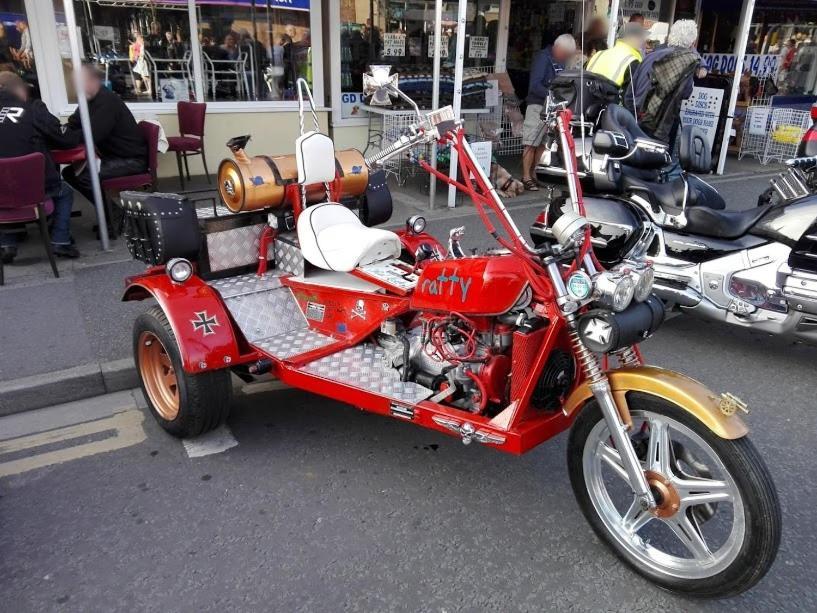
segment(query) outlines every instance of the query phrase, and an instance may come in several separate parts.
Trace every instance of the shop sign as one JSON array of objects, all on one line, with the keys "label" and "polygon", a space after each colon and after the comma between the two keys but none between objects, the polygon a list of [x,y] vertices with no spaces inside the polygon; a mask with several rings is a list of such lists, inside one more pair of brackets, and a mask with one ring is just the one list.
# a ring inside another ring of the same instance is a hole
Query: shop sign
[{"label": "shop sign", "polygon": [[750,134],[756,136],[766,136],[768,129],[768,125],[771,112],[771,108],[755,106],[757,107],[751,107],[749,115],[749,122],[748,129]]},{"label": "shop sign", "polygon": [[385,33],[383,36],[383,44],[382,57],[404,57],[406,48],[406,33]]},{"label": "shop sign", "polygon": [[359,93],[350,92],[341,94],[341,116],[343,119],[364,117],[365,113],[361,108],[364,103],[363,94]]},{"label": "shop sign", "polygon": [[487,58],[488,54],[489,38],[486,36],[471,36],[469,39],[469,58]]},{"label": "shop sign", "polygon": [[691,96],[683,104],[681,110],[681,119],[682,125],[696,126],[702,128],[706,134],[710,146],[714,144],[716,136],[724,93],[723,89],[699,87],[695,86]]},{"label": "shop sign", "polygon": [[[764,55],[752,54],[746,54],[744,58],[744,68],[743,72],[749,71],[752,76],[759,77],[772,77],[777,73],[779,56],[768,54]],[[724,74],[734,74],[737,60],[736,54],[703,54],[702,57],[704,64],[709,72]]]},{"label": "shop sign", "polygon": [[486,174],[490,175],[492,159],[492,141],[481,141],[479,142],[475,142],[469,143],[471,149],[477,162],[482,168]]},{"label": "shop sign", "polygon": [[164,78],[159,80],[159,86],[161,94],[161,102],[190,101],[189,90],[189,84],[187,79],[171,78]]},{"label": "shop sign", "polygon": [[95,25],[93,29],[95,38],[99,40],[116,42],[118,41],[118,37],[115,30],[112,26],[103,26]]},{"label": "shop sign", "polygon": [[[448,57],[449,39],[449,35],[441,35],[441,44],[440,57],[444,59]],[[430,36],[428,40],[428,57],[430,58],[434,57],[434,37]]]},{"label": "shop sign", "polygon": [[620,11],[624,17],[628,17],[634,14],[642,14],[646,20],[653,21],[659,21],[660,15],[662,0],[621,0],[620,7]]}]

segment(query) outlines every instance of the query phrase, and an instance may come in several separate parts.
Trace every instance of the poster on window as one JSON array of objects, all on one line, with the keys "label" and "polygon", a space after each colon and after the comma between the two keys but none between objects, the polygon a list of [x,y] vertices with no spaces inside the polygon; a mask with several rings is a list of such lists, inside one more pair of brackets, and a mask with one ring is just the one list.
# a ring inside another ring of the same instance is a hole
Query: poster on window
[{"label": "poster on window", "polygon": [[159,87],[161,94],[161,102],[167,102],[188,101],[190,100],[188,79],[164,78],[159,80]]},{"label": "poster on window", "polygon": [[[448,58],[449,36],[447,35],[441,35],[441,44],[440,57],[444,59]],[[428,57],[430,58],[434,57],[434,38],[432,35],[428,40]]]},{"label": "poster on window", "polygon": [[405,57],[406,41],[406,34],[402,33],[385,33],[383,36],[383,44],[382,57]]},{"label": "poster on window", "polygon": [[488,54],[489,38],[486,36],[471,36],[469,39],[469,58],[487,58]]},{"label": "poster on window", "polygon": [[361,108],[364,102],[362,93],[348,92],[341,93],[341,117],[344,119],[366,117],[365,112]]},{"label": "poster on window", "polygon": [[724,92],[722,89],[699,87],[695,86],[691,96],[683,104],[681,110],[681,119],[682,125],[698,126],[703,129],[711,146],[715,141],[720,115]]}]

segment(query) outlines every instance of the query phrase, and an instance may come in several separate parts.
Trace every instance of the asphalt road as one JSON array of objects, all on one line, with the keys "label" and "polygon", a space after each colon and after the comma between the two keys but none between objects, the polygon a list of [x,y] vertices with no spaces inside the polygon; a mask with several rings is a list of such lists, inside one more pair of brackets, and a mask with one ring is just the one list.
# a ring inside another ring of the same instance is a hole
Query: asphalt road
[{"label": "asphalt road", "polygon": [[[817,422],[814,364],[817,349],[676,316],[643,346],[648,361],[698,378],[717,391],[732,391],[750,403],[752,436],[774,476],[783,506],[784,532],[779,556],[769,575],[749,593],[728,601],[702,602],[676,597],[654,587],[621,564],[593,535],[575,503],[566,474],[564,434],[522,457],[514,457],[398,422],[294,390],[238,394],[228,425],[237,445],[219,454],[191,458],[182,443],[166,435],[128,393],[0,419],[0,456],[0,608],[10,611],[371,611],[817,611],[817,537],[813,477]],[[467,243],[484,245],[471,219],[466,219]],[[514,212],[520,224],[527,224],[537,211],[527,206]],[[430,228],[440,235],[453,222],[446,220]],[[57,459],[57,464],[36,469],[38,463]]]}]

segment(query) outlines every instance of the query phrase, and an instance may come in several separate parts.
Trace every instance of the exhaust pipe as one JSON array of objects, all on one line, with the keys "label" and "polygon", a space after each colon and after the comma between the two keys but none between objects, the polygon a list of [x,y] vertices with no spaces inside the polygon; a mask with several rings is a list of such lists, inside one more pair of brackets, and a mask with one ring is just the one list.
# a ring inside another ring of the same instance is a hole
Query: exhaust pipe
[{"label": "exhaust pipe", "polygon": [[690,288],[679,288],[667,285],[661,284],[657,278],[653,287],[653,291],[664,301],[678,304],[680,306],[690,308],[698,306],[701,303],[702,297],[698,292]]}]

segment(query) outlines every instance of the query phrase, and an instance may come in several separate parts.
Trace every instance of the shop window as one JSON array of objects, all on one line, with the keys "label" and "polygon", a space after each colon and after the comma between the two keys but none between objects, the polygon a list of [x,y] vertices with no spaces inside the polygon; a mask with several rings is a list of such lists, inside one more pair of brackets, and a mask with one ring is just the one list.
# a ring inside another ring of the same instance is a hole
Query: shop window
[{"label": "shop window", "polygon": [[298,78],[305,78],[312,86],[312,51],[310,25],[309,0],[262,0],[226,3],[216,0],[197,0],[196,5],[199,22],[199,38],[202,48],[204,92],[208,100],[234,101],[247,100],[293,100],[297,97],[295,85]]},{"label": "shop window", "polygon": [[[425,79],[430,85],[412,93],[421,105],[429,107],[431,100],[430,76],[432,68],[435,4],[426,1],[380,0],[372,3],[353,0],[340,0],[341,33],[340,38],[342,110],[343,119],[360,115],[362,83],[363,75],[371,64],[391,64],[406,82]],[[499,19],[499,0],[469,0],[467,7],[467,16],[464,66],[485,72],[493,72],[496,59],[496,47]],[[443,2],[441,67],[444,79],[453,73],[456,42],[457,1]],[[447,93],[441,90],[441,97]]]},{"label": "shop window", "polygon": [[11,71],[20,75],[29,85],[34,96],[40,97],[39,85],[29,24],[23,0],[4,0],[0,14],[0,71]]},{"label": "shop window", "polygon": [[[107,86],[129,102],[172,102],[195,99],[192,53],[187,3],[162,3],[160,8],[150,3],[133,0],[98,0],[94,2],[74,0],[74,9],[78,28],[81,33],[81,54],[85,60],[98,63],[104,71]],[[66,58],[62,47],[67,44],[67,26],[61,11],[61,2],[55,2],[61,55],[70,62],[70,47]],[[69,83],[68,90],[70,103],[76,100]]]}]

